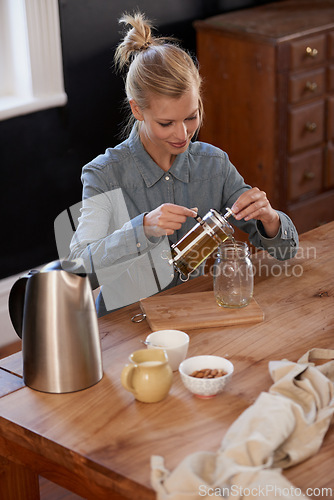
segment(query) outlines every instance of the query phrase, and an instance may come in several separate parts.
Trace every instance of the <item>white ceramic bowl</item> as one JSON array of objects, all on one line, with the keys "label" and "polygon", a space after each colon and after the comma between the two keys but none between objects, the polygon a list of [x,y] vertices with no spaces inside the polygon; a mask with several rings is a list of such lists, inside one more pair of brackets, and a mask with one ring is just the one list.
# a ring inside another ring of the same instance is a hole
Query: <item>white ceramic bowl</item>
[{"label": "white ceramic bowl", "polygon": [[[222,357],[210,355],[200,355],[202,356],[197,356],[186,359],[179,365],[179,370],[184,386],[195,395],[200,398],[211,398],[223,391],[226,385],[231,379],[234,368],[233,364],[228,360]],[[206,369],[204,368],[213,369],[223,369],[227,374],[221,377],[209,379],[197,378],[190,375],[197,370]]]},{"label": "white ceramic bowl", "polygon": [[151,343],[154,345],[147,345],[148,349],[157,348],[163,348],[166,352],[168,357],[168,361],[173,371],[178,370],[179,365],[186,357],[188,349],[189,343],[189,336],[185,332],[177,330],[162,330],[153,332],[146,337],[146,341]]}]

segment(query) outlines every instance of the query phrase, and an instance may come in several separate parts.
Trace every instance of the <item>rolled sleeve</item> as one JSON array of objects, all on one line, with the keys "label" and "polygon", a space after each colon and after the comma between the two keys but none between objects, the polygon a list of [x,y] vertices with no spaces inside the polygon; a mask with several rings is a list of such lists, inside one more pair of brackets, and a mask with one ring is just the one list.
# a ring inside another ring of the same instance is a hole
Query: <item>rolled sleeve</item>
[{"label": "rolled sleeve", "polygon": [[259,234],[262,247],[272,256],[278,260],[286,260],[294,257],[297,252],[299,244],[299,240],[297,231],[291,219],[283,212],[277,211],[280,219],[280,228],[276,236],[272,238],[267,237],[262,223],[259,221],[256,222],[257,230]]},{"label": "rolled sleeve", "polygon": [[138,215],[129,222],[129,226],[131,223],[131,229],[133,230],[125,232],[126,238],[126,248],[128,254],[134,254],[136,250],[138,255],[139,255],[155,247],[162,241],[162,237],[152,237],[148,238],[145,233],[144,228],[143,220],[146,213]]}]

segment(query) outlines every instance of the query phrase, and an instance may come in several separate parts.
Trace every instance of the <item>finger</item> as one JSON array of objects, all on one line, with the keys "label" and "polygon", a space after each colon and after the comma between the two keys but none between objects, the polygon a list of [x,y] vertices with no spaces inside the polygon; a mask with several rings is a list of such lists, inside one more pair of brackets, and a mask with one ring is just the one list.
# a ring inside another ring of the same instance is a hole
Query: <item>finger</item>
[{"label": "finger", "polygon": [[244,220],[249,221],[247,220],[254,219],[262,219],[265,214],[266,210],[266,207],[262,207],[252,212],[246,216],[245,215]]},{"label": "finger", "polygon": [[163,228],[177,230],[181,228],[182,224],[186,221],[187,217],[175,214],[171,214],[169,213],[167,214],[159,217],[157,222],[160,227],[165,227]]},{"label": "finger", "polygon": [[163,223],[163,227],[167,230],[173,230],[173,231],[181,229],[182,225],[182,222],[177,222],[179,221],[171,220],[173,221],[169,221],[164,224]]},{"label": "finger", "polygon": [[243,219],[248,220],[252,218],[256,218],[255,215],[262,214],[269,206],[269,202],[266,200],[259,200],[259,201],[251,203],[251,204],[237,214],[236,219],[241,220],[239,219],[245,218]]},{"label": "finger", "polygon": [[163,227],[158,225],[153,225],[155,226],[149,226],[148,233],[151,236],[159,237],[164,236],[168,236],[173,234],[174,232],[174,230],[170,228]]},{"label": "finger", "polygon": [[165,206],[168,212],[175,214],[183,215],[185,217],[196,217],[197,215],[197,210],[188,208],[180,205],[170,204],[166,204],[163,206]]},{"label": "finger", "polygon": [[160,236],[168,236],[174,234],[174,230],[170,229],[164,229],[160,228],[160,230],[157,235]]},{"label": "finger", "polygon": [[233,211],[234,215],[237,220],[248,217],[254,212],[265,206],[269,205],[269,202],[264,191],[261,191],[257,188],[252,188],[252,189],[242,194],[234,204],[231,209]]},{"label": "finger", "polygon": [[266,197],[266,193],[264,191],[260,191],[257,187],[254,187],[242,193],[236,201],[231,208],[232,211],[236,213],[240,211],[256,200],[260,197]]},{"label": "finger", "polygon": [[[172,234],[176,230],[177,230],[181,229],[182,225],[186,220],[186,217],[169,213],[168,213],[164,215],[160,215],[156,220],[156,226],[162,231],[166,231],[166,234]],[[167,231],[171,232],[167,233]]]}]

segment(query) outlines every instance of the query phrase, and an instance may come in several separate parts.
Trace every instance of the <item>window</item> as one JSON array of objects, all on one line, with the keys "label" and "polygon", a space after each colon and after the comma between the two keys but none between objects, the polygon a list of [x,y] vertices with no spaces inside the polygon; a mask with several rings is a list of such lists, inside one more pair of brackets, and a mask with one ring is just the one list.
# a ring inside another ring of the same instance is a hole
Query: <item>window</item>
[{"label": "window", "polygon": [[0,119],[6,119],[14,116],[52,107],[64,105],[68,100],[64,89],[58,4],[58,0],[0,0]]}]

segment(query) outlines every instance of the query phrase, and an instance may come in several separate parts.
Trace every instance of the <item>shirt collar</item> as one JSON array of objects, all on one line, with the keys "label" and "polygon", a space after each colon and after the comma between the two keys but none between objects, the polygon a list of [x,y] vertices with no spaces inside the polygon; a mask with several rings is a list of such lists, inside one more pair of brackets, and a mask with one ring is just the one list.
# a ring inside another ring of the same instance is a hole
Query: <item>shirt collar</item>
[{"label": "shirt collar", "polygon": [[151,187],[165,175],[168,173],[180,181],[187,183],[189,182],[189,172],[188,151],[177,155],[170,169],[166,172],[159,167],[145,150],[141,141],[135,124],[129,136],[129,147],[135,161],[137,167],[147,187]]}]

